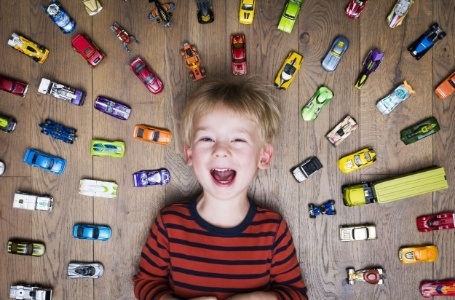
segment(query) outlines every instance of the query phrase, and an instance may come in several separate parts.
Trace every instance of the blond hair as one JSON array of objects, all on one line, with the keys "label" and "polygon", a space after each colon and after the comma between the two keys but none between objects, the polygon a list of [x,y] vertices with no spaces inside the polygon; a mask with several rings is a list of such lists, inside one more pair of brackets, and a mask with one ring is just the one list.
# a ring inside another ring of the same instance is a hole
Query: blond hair
[{"label": "blond hair", "polygon": [[280,114],[278,109],[269,90],[263,85],[261,85],[250,77],[245,77],[242,81],[236,82],[219,79],[206,82],[196,89],[190,94],[188,102],[183,113],[182,128],[183,141],[185,146],[190,146],[194,132],[194,121],[200,117],[209,113],[217,107],[222,106],[231,111],[249,118],[258,125],[261,143],[273,143],[279,132]]}]

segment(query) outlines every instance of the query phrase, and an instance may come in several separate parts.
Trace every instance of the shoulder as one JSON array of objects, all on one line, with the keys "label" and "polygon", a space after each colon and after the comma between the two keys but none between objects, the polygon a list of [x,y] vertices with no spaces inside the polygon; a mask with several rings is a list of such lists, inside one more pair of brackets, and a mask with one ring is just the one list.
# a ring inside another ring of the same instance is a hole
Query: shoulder
[{"label": "shoulder", "polygon": [[256,228],[256,230],[271,232],[278,232],[280,227],[286,227],[286,224],[281,214],[272,210],[257,206],[256,209],[256,213],[251,224],[253,228]]},{"label": "shoulder", "polygon": [[193,222],[193,219],[191,215],[189,207],[189,203],[175,203],[162,208],[159,214],[158,218],[160,218],[164,225],[169,224],[181,224],[189,222]]}]

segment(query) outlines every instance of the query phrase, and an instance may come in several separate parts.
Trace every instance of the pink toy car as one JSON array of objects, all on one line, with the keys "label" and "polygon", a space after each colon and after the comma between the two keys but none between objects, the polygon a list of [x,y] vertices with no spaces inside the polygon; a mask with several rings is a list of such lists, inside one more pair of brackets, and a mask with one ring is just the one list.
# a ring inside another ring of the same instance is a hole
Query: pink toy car
[{"label": "pink toy car", "polygon": [[130,65],[132,70],[150,92],[154,94],[158,94],[161,93],[164,87],[162,81],[158,77],[146,63],[138,56]]},{"label": "pink toy car", "polygon": [[416,220],[418,231],[423,232],[434,231],[432,230],[450,229],[455,228],[455,223],[454,225],[455,217],[455,213],[443,213],[421,216],[416,218]]},{"label": "pink toy car", "polygon": [[419,289],[422,296],[426,298],[441,296],[455,296],[455,280],[438,280],[434,281],[424,281],[420,284],[420,288]]},{"label": "pink toy car", "polygon": [[351,18],[358,18],[364,10],[368,0],[350,0],[350,1],[347,7],[346,8],[346,15]]},{"label": "pink toy car", "polygon": [[78,34],[73,38],[71,43],[73,48],[86,60],[91,67],[95,67],[103,60],[105,56],[100,50],[87,36],[82,34]]}]

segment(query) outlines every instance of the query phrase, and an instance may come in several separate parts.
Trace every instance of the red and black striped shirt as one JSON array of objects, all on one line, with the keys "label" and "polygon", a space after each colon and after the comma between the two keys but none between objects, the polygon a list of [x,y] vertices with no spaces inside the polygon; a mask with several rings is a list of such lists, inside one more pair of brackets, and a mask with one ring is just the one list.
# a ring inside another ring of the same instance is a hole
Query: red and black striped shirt
[{"label": "red and black striped shirt", "polygon": [[158,299],[164,295],[169,294],[185,299],[204,296],[215,296],[221,300],[233,295],[261,291],[273,292],[280,299],[306,299],[306,288],[302,278],[292,237],[285,221],[278,213],[258,207],[251,201],[249,210],[245,219],[235,228],[220,228],[212,225],[201,218],[196,209],[196,200],[186,204],[173,204],[163,209],[153,223],[148,237],[141,254],[138,273],[134,276],[135,294],[138,299]]}]

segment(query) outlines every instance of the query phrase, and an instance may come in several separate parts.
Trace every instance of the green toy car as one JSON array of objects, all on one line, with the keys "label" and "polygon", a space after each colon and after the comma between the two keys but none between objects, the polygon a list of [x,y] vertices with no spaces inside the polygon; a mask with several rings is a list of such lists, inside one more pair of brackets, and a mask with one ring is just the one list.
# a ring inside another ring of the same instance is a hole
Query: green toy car
[{"label": "green toy car", "polygon": [[330,102],[334,95],[332,91],[325,86],[321,86],[312,97],[308,103],[304,106],[301,112],[304,121],[311,121],[315,120],[318,116],[321,110]]},{"label": "green toy car", "polygon": [[109,156],[118,158],[122,158],[124,156],[125,152],[125,143],[122,141],[110,141],[93,139],[91,143],[91,155],[94,156]]},{"label": "green toy car", "polygon": [[439,131],[440,129],[439,123],[435,117],[430,117],[424,120],[423,120],[416,124],[406,128],[401,131],[400,134],[401,135],[400,139],[407,145],[415,142],[433,134]]},{"label": "green toy car", "polygon": [[288,1],[283,11],[280,21],[278,25],[278,29],[283,31],[287,33],[291,33],[296,21],[299,14],[302,2],[302,0],[288,0]]}]

